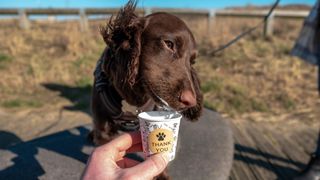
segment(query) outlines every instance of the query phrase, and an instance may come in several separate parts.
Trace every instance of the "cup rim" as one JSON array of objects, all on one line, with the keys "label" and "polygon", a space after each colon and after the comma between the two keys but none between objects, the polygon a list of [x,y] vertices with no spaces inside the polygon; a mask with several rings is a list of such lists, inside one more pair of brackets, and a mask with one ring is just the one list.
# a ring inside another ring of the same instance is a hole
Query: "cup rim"
[{"label": "cup rim", "polygon": [[[142,112],[138,114],[138,118],[141,119],[148,121],[161,122],[168,122],[181,119],[182,117],[182,116],[179,112],[171,111],[145,111],[147,112]],[[173,114],[174,114],[174,117],[172,118],[166,118],[168,119],[163,118],[164,116],[165,115],[161,116],[152,118],[154,119],[150,118],[148,118],[147,119],[146,114],[151,114],[149,113],[153,114],[151,113],[167,113],[168,115]]]}]

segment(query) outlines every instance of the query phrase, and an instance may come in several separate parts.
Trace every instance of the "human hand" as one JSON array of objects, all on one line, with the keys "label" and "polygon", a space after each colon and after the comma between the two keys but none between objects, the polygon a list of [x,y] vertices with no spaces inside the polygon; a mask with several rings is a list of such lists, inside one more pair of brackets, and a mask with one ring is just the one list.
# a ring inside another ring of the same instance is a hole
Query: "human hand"
[{"label": "human hand", "polygon": [[160,174],[166,167],[168,163],[168,159],[167,155],[163,154],[156,154],[148,158],[144,162],[140,162],[124,157],[126,153],[138,152],[142,151],[142,146],[140,132],[136,132],[132,133],[125,133],[106,144],[96,148],[91,155],[89,159],[85,170],[82,176],[82,180],[99,180],[106,179],[110,180],[121,179],[125,179],[144,180],[151,179]]}]

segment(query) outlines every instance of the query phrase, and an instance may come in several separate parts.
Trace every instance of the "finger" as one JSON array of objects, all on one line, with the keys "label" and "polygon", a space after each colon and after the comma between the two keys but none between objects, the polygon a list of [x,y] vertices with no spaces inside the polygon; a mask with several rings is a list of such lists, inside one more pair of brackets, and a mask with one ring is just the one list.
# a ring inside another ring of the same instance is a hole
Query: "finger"
[{"label": "finger", "polygon": [[126,151],[122,151],[118,152],[118,153],[115,159],[113,160],[117,161],[121,159],[128,153],[142,152],[142,143],[138,143],[140,144],[136,144],[132,146],[128,149]]},{"label": "finger", "polygon": [[126,151],[120,151],[122,152],[118,152],[118,153],[114,160],[117,161],[122,160],[120,159],[124,159],[122,158],[126,155]]},{"label": "finger", "polygon": [[163,153],[159,154],[156,154],[150,157],[145,161],[133,167],[126,170],[128,174],[133,174],[137,177],[141,177],[141,179],[151,179],[156,176],[160,174],[166,167],[168,163],[168,156],[165,154],[161,154]]},{"label": "finger", "polygon": [[96,147],[97,151],[107,151],[109,152],[109,156],[114,157],[114,159],[117,159],[119,151],[120,152],[125,151],[136,144],[142,143],[141,142],[141,137],[140,132],[136,131],[138,132],[126,133],[125,133],[114,139],[110,142],[97,148]]},{"label": "finger", "polygon": [[124,151],[128,149],[132,146],[136,144],[141,143],[141,137],[140,132],[136,131],[136,132],[129,133],[125,133],[116,138],[109,143],[109,145],[115,148],[119,151]]}]

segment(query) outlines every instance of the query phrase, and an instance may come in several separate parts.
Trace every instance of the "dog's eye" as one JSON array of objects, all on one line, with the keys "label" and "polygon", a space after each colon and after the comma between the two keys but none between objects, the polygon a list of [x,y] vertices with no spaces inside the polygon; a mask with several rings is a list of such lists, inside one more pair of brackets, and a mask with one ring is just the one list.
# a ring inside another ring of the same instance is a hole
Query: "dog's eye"
[{"label": "dog's eye", "polygon": [[174,43],[172,41],[168,40],[164,40],[164,42],[167,47],[168,48],[172,50],[174,50]]}]

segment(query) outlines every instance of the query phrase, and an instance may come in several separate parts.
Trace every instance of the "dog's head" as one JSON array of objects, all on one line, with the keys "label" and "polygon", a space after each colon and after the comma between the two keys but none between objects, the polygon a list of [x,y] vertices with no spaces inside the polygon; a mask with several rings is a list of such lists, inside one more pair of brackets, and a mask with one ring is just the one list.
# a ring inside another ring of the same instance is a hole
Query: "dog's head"
[{"label": "dog's head", "polygon": [[111,54],[104,67],[106,72],[110,75],[116,88],[123,97],[130,103],[134,105],[142,105],[150,96],[158,105],[163,105],[167,103],[171,108],[182,112],[185,117],[191,120],[196,120],[200,115],[202,108],[202,95],[200,91],[200,83],[196,73],[192,66],[195,62],[197,53],[195,40],[191,32],[184,22],[175,16],[165,13],[156,13],[143,17],[139,17],[134,13],[135,7],[135,2],[129,1],[127,5],[121,9],[117,16],[114,20],[110,20],[108,26],[101,31],[105,41],[111,50]]}]

